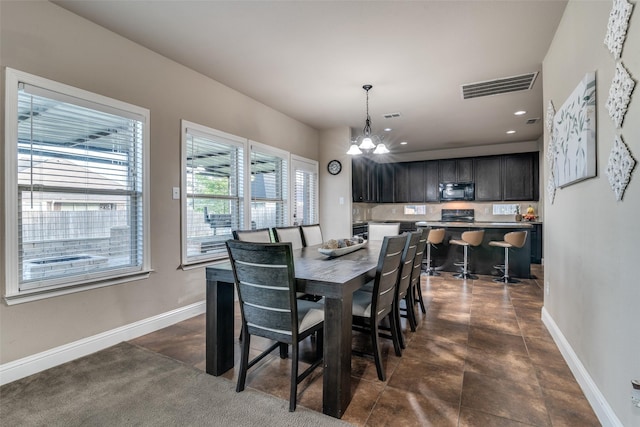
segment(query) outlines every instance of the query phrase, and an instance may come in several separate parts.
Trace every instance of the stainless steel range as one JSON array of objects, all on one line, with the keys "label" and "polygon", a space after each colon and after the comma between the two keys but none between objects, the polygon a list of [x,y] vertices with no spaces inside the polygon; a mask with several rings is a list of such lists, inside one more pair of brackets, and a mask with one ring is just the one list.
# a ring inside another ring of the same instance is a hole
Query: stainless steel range
[{"label": "stainless steel range", "polygon": [[475,218],[475,214],[474,209],[442,209],[441,214],[441,221],[446,222],[474,222]]}]

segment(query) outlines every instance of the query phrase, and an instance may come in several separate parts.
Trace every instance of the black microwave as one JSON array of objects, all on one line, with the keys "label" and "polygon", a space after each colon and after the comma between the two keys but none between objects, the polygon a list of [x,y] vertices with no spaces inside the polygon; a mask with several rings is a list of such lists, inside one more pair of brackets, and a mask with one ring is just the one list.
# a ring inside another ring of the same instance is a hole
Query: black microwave
[{"label": "black microwave", "polygon": [[474,201],[475,192],[474,183],[439,183],[439,189],[440,201]]}]

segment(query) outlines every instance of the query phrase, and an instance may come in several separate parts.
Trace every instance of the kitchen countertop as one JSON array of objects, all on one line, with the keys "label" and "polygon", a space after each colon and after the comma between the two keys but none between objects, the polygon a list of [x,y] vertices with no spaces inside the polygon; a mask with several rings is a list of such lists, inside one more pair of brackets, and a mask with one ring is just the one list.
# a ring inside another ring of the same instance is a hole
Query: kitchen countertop
[{"label": "kitchen countertop", "polygon": [[472,228],[531,228],[534,226],[529,222],[483,222],[479,221],[473,222],[453,222],[431,221],[418,221],[415,226],[426,227],[449,227]]}]

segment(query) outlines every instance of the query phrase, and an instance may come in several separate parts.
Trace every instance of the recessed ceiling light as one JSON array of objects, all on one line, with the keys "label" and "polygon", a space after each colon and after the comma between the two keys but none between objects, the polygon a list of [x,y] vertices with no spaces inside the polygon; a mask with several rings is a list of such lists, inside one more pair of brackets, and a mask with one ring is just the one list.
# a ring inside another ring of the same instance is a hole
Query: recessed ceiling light
[{"label": "recessed ceiling light", "polygon": [[517,132],[514,130],[509,130],[505,132],[508,134],[513,134]]},{"label": "recessed ceiling light", "polygon": [[399,143],[401,144],[399,145],[405,145],[409,144],[405,141],[403,141]]},{"label": "recessed ceiling light", "polygon": [[392,131],[392,128],[385,128],[384,131],[388,132]]},{"label": "recessed ceiling light", "polygon": [[518,110],[520,111],[517,111],[513,114],[517,116],[518,116],[526,114],[526,111],[522,110]]}]

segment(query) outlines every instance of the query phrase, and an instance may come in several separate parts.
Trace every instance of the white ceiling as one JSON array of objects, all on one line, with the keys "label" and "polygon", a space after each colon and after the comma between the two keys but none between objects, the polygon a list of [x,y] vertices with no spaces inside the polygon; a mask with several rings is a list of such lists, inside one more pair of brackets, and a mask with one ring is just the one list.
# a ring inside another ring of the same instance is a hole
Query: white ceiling
[{"label": "white ceiling", "polygon": [[[543,133],[542,74],[538,75],[532,90],[463,100],[460,86],[464,84],[541,71],[541,65],[566,5],[566,0],[452,1],[175,1],[60,0],[55,3],[150,49],[176,61],[317,129],[349,126],[359,133],[365,121],[365,84],[371,84],[369,107],[374,132],[381,134],[384,127],[394,128],[384,135],[391,150],[397,153],[536,140]],[[400,112],[401,118],[385,119],[382,114]],[[515,110],[527,110],[526,116],[514,116]],[[541,118],[536,124],[524,124],[530,118]],[[516,130],[515,134],[507,135],[506,130]],[[407,140],[408,144],[400,147],[399,142]]]}]

